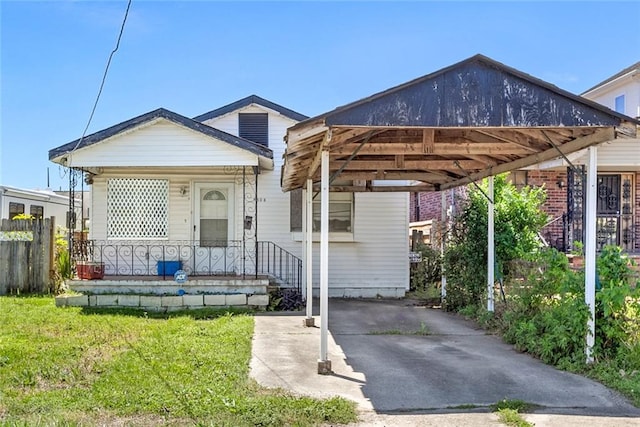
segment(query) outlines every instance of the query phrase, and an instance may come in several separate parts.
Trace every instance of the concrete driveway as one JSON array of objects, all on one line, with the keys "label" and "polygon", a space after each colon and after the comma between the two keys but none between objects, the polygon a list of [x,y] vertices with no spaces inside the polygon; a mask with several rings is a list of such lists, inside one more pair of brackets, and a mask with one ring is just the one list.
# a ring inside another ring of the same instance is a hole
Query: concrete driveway
[{"label": "concrete driveway", "polygon": [[281,314],[256,316],[251,375],[263,386],[283,388],[297,394],[320,397],[341,396],[356,401],[361,412],[361,425],[449,425],[464,426],[501,425],[496,415],[490,412],[489,406],[503,399],[520,400],[540,406],[534,413],[525,415],[527,420],[539,426],[612,426],[640,425],[640,410],[632,406],[621,396],[598,383],[580,376],[557,370],[513,349],[496,337],[488,335],[472,323],[442,311],[418,306],[411,300],[351,300],[330,299],[329,304],[329,356],[334,374],[326,376],[316,374],[319,349],[319,329],[302,326],[304,317]]}]

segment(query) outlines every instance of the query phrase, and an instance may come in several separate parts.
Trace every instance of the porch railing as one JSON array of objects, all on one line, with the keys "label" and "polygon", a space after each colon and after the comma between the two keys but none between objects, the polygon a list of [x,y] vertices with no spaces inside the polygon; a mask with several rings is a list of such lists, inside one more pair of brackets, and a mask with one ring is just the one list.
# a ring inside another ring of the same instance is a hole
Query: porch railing
[{"label": "porch railing", "polygon": [[256,260],[257,270],[263,274],[266,274],[277,279],[278,284],[285,287],[291,287],[296,288],[301,292],[302,280],[302,260],[286,250],[272,242],[266,241],[259,241],[257,244],[257,255]]},{"label": "porch railing", "polygon": [[266,275],[276,281],[280,286],[301,289],[302,273],[302,263],[301,259],[272,242],[260,242],[243,245],[243,241],[226,241],[222,242],[210,241],[120,241],[74,240],[73,261],[91,261],[103,263],[105,276],[149,276],[172,277],[176,269],[184,270],[189,276],[252,276]]}]

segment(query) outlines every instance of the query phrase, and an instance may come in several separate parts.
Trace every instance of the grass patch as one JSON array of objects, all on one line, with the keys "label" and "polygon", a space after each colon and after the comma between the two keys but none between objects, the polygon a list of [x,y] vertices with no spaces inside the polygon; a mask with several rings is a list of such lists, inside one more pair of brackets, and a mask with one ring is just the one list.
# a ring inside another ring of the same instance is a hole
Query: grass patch
[{"label": "grass patch", "polygon": [[499,420],[503,423],[509,426],[516,427],[532,427],[535,425],[528,422],[514,409],[505,408],[497,410],[498,414]]},{"label": "grass patch", "polygon": [[366,334],[369,335],[407,335],[426,336],[431,334],[428,328],[424,322],[422,322],[419,329],[413,331],[409,331],[397,329],[384,330],[380,331],[371,331]]},{"label": "grass patch", "polygon": [[493,412],[496,412],[505,409],[514,410],[521,413],[530,411],[536,407],[536,405],[517,399],[513,400],[507,399],[503,399],[490,407]]},{"label": "grass patch", "polygon": [[0,425],[186,425],[216,425],[253,426],[341,424],[356,421],[355,404],[341,398],[318,400],[261,388],[248,377],[254,319],[250,315],[217,310],[189,311],[168,314],[148,313],[138,310],[84,310],[73,307],[55,309],[52,297],[13,298],[0,296]]}]

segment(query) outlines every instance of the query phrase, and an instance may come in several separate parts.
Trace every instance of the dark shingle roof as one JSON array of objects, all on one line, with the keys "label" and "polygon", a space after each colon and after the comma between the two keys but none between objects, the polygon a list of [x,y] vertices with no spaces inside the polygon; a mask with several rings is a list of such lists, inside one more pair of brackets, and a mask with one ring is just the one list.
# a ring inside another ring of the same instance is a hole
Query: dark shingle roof
[{"label": "dark shingle roof", "polygon": [[224,115],[228,113],[253,104],[257,104],[273,110],[295,121],[301,121],[307,119],[308,117],[304,115],[255,95],[251,95],[222,107],[200,115],[195,117],[192,119],[201,122]]},{"label": "dark shingle roof", "polygon": [[79,139],[70,142],[49,151],[49,159],[52,160],[67,153],[95,144],[125,131],[130,130],[148,122],[161,118],[165,119],[205,135],[222,141],[260,156],[272,159],[274,154],[269,148],[246,139],[235,136],[206,125],[197,121],[165,109],[161,108],[155,110],[128,120],[118,124]]}]

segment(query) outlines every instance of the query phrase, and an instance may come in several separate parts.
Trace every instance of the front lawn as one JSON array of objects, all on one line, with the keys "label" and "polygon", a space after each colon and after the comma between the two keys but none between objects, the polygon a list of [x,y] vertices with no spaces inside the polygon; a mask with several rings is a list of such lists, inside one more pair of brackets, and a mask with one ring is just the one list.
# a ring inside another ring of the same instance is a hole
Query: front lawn
[{"label": "front lawn", "polygon": [[75,308],[55,308],[52,297],[0,297],[0,425],[216,425],[242,426],[267,425],[317,425],[323,423],[347,423],[356,420],[354,404],[340,398],[321,400],[297,397],[262,388],[248,377],[254,319],[250,315],[210,312],[204,313],[188,312],[159,316],[148,316],[141,312],[90,312]]}]

